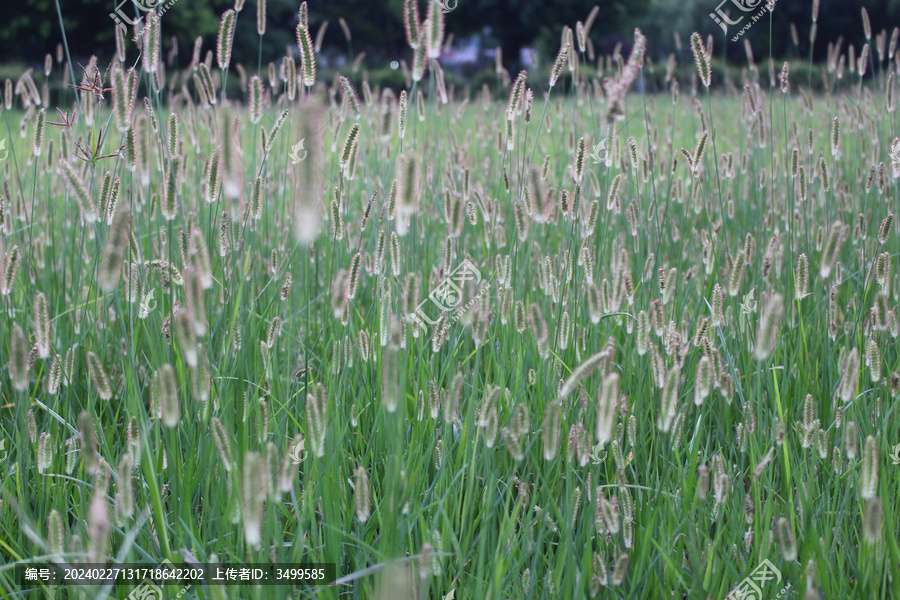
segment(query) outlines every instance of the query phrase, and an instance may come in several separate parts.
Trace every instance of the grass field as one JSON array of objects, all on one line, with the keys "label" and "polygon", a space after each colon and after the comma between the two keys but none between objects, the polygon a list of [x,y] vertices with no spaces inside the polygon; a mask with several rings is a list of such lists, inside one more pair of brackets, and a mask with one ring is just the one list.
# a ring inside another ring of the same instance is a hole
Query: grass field
[{"label": "grass field", "polygon": [[[896,305],[900,284],[891,268],[900,248],[893,212],[900,200],[900,142],[894,142],[893,61],[871,58],[866,79],[821,67],[829,91],[815,95],[783,70],[781,87],[756,83],[768,60],[744,72],[745,81],[703,83],[709,67],[697,37],[697,63],[672,64],[671,94],[628,94],[643,76],[642,35],[605,83],[582,73],[588,58],[572,43],[576,77],[508,77],[509,98],[456,88],[443,103],[441,73],[423,57],[444,32],[423,33],[420,63],[405,94],[314,76],[308,32],[300,27],[300,56],[244,82],[243,97],[226,97],[220,83],[231,65],[227,12],[217,49],[186,69],[161,69],[158,22],[149,18],[142,51],[123,36],[121,60],[78,68],[65,53],[48,59],[47,71],[7,83],[0,121],[0,311],[0,586],[3,598],[126,598],[135,586],[28,586],[15,567],[36,563],[334,563],[337,583],[329,586],[164,585],[164,598],[636,598],[725,598],[761,565],[779,573],[761,581],[762,598],[888,598],[900,596],[896,398],[900,390]],[[40,98],[43,82],[73,83],[60,114]],[[553,74],[570,70],[564,53]]]}]

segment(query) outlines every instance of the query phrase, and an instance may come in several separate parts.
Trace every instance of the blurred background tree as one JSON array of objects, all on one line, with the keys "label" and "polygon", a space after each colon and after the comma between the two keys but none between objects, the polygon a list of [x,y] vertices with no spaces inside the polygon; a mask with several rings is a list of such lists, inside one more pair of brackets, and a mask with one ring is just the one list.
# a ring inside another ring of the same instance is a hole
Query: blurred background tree
[{"label": "blurred background tree", "polygon": [[[65,39],[74,61],[84,64],[95,52],[103,66],[114,54],[114,27],[110,15],[118,6],[113,0],[30,0],[21,11],[7,10],[0,24],[0,64],[16,63],[20,68],[31,67],[38,71],[46,53],[54,54],[57,44],[64,42],[59,20],[65,27]],[[460,40],[468,36],[480,36],[487,43],[501,45],[505,67],[511,71],[518,68],[519,50],[533,46],[543,58],[555,56],[563,26],[585,20],[595,2],[577,0],[459,0],[455,9],[446,15],[447,31]],[[727,37],[709,17],[721,0],[595,0],[601,8],[590,34],[597,53],[609,53],[619,41],[629,50],[634,27],[640,27],[649,40],[648,56],[658,63],[675,50],[675,33],[683,40],[681,60],[689,58],[687,39],[692,31],[715,35],[717,58],[723,50],[730,61],[745,62],[743,43],[729,40],[739,27],[733,27]],[[310,20],[314,33],[327,20],[322,49],[346,58],[366,52],[366,65],[380,65],[389,60],[411,60],[411,51],[406,44],[402,15],[403,0],[336,0],[310,3]],[[250,71],[258,62],[278,61],[288,47],[294,48],[299,0],[267,0],[267,29],[261,45],[256,32],[256,0],[247,0],[238,18],[233,57]],[[870,13],[874,35],[886,28],[888,39],[892,28],[900,21],[900,0],[821,0],[818,33],[813,55],[818,62],[825,59],[828,42],[843,36],[845,50],[852,42],[858,51],[865,42],[859,11],[864,5]],[[745,36],[754,46],[757,61],[767,57],[770,43],[775,58],[808,58],[812,0],[777,0],[770,38],[768,17],[764,17]],[[163,50],[168,53],[175,39],[179,47],[178,65],[188,65],[195,37],[202,36],[204,52],[213,49],[221,15],[234,4],[228,0],[176,0],[163,17]],[[124,5],[129,14],[142,15],[129,0]],[[791,23],[795,24],[800,45],[793,44]],[[352,37],[348,40],[338,20],[344,20]],[[425,0],[419,0],[422,19],[426,13]],[[740,13],[729,1],[730,12],[734,17]],[[129,39],[129,61],[136,50]]]}]

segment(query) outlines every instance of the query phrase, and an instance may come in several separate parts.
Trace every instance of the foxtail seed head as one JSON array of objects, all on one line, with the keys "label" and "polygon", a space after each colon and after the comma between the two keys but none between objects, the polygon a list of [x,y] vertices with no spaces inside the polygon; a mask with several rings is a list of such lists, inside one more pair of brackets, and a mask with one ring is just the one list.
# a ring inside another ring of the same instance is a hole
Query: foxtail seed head
[{"label": "foxtail seed head", "polygon": [[857,384],[860,360],[858,348],[854,348],[846,357],[844,363],[844,368],[841,379],[838,385],[838,396],[844,403],[848,402],[854,398]]},{"label": "foxtail seed head", "polygon": [[405,0],[403,13],[404,19],[404,24],[407,41],[411,48],[415,49],[421,44],[421,24],[419,20],[418,4],[418,0]]},{"label": "foxtail seed head", "polygon": [[696,406],[701,406],[706,398],[708,397],[712,387],[712,368],[708,356],[702,356],[697,364],[694,386],[694,402]]},{"label": "foxtail seed head", "polygon": [[777,332],[783,316],[783,297],[778,294],[773,294],[769,299],[763,316],[758,331],[754,355],[757,360],[766,360],[772,352],[777,341]]},{"label": "foxtail seed head", "polygon": [[691,46],[698,72],[701,82],[705,87],[709,87],[711,82],[711,73],[709,57],[698,32],[693,32],[690,39]]},{"label": "foxtail seed head", "polygon": [[245,454],[242,469],[242,500],[241,515],[243,522],[244,538],[249,547],[258,548],[263,540],[261,530],[264,511],[264,501],[270,486],[269,480],[271,476],[261,453],[252,451]]},{"label": "foxtail seed head", "polygon": [[882,502],[881,498],[876,496],[867,500],[865,503],[863,517],[863,538],[870,544],[875,544],[880,541],[883,515]]},{"label": "foxtail seed head", "polygon": [[780,517],[777,523],[778,540],[782,555],[785,561],[790,562],[797,560],[797,546],[793,531],[789,520],[785,517]]},{"label": "foxtail seed head", "polygon": [[160,44],[160,19],[157,11],[150,11],[145,18],[145,24],[142,41],[143,41],[142,62],[144,72],[156,73],[158,69],[161,49]]},{"label": "foxtail seed head", "polygon": [[831,152],[832,156],[837,156],[840,147],[841,133],[840,121],[838,116],[833,117],[830,139]]},{"label": "foxtail seed head", "polygon": [[598,397],[598,412],[595,435],[598,442],[604,445],[612,439],[614,426],[616,421],[616,409],[618,404],[619,390],[619,376],[617,372],[613,371],[604,377]]},{"label": "foxtail seed head", "polygon": [[882,222],[879,228],[878,233],[878,241],[880,245],[884,245],[889,238],[891,230],[893,218],[893,214],[888,214]]},{"label": "foxtail seed head", "polygon": [[552,67],[549,82],[549,87],[552,88],[556,84],[564,66],[568,59],[568,55],[571,50],[570,44],[567,41],[561,48]]},{"label": "foxtail seed head", "polygon": [[680,383],[680,368],[676,365],[670,369],[666,378],[662,393],[662,397],[660,410],[658,418],[658,428],[663,432],[670,432],[677,410],[678,390]]},{"label": "foxtail seed head", "polygon": [[874,339],[870,339],[867,344],[866,351],[866,365],[870,372],[870,379],[872,383],[877,383],[881,378],[881,352],[877,343]]},{"label": "foxtail seed head", "polygon": [[35,128],[33,142],[33,150],[34,156],[41,156],[44,137],[45,119],[46,109],[42,107],[38,112],[36,118]]},{"label": "foxtail seed head", "polygon": [[547,404],[543,426],[543,435],[542,442],[544,459],[551,462],[556,456],[558,448],[559,442],[561,418],[559,402],[550,402]]},{"label": "foxtail seed head", "polygon": [[262,116],[263,105],[263,85],[262,78],[258,75],[252,75],[248,84],[249,107],[250,119],[251,123],[258,124]]},{"label": "foxtail seed head", "polygon": [[357,519],[364,524],[370,516],[370,503],[371,505],[369,486],[369,479],[368,472],[361,464],[356,469],[354,478],[355,490],[355,510]]},{"label": "foxtail seed head", "polygon": [[103,400],[110,400],[112,397],[112,386],[105,370],[98,356],[90,349],[87,354],[87,360],[91,378],[99,397]]},{"label": "foxtail seed head", "polygon": [[[444,14],[441,4],[438,0],[429,0],[428,18],[426,20],[427,25],[426,36],[428,58],[433,60],[439,58],[441,54],[441,48],[443,43],[445,26],[444,21]],[[426,27],[423,22],[423,28]]]},{"label": "foxtail seed head", "polygon": [[829,277],[836,260],[843,239],[844,231],[843,224],[839,221],[835,221],[832,225],[822,251],[820,269],[820,276],[824,279]]},{"label": "foxtail seed head", "polygon": [[50,322],[47,296],[42,292],[38,292],[35,298],[33,309],[34,315],[34,333],[38,356],[41,358],[50,358]]},{"label": "foxtail seed head", "polygon": [[[301,65],[301,76],[302,84],[308,88],[312,87],[315,83],[316,75],[316,68],[314,48],[309,29],[305,22],[301,18],[296,31],[298,47],[300,51]],[[301,6],[301,13],[305,13],[306,7],[306,1]]]},{"label": "foxtail seed head", "polygon": [[876,438],[870,434],[866,439],[863,454],[860,478],[860,494],[863,500],[867,500],[876,497],[878,485],[878,452]]},{"label": "foxtail seed head", "polygon": [[222,16],[218,33],[216,49],[217,51],[216,56],[218,67],[223,70],[227,68],[230,63],[232,50],[234,29],[236,18],[236,13],[234,9],[227,9]]},{"label": "foxtail seed head", "polygon": [[746,269],[747,259],[746,253],[742,250],[736,256],[730,272],[728,286],[729,295],[733,297],[737,296],[740,291],[745,269]]},{"label": "foxtail seed head", "polygon": [[798,256],[796,273],[795,274],[795,294],[797,299],[800,300],[809,294],[809,268],[808,259],[805,253]]},{"label": "foxtail seed head", "polygon": [[23,392],[28,389],[28,352],[24,332],[19,324],[17,323],[13,325],[10,340],[10,351],[9,374],[13,388],[18,391]]}]

